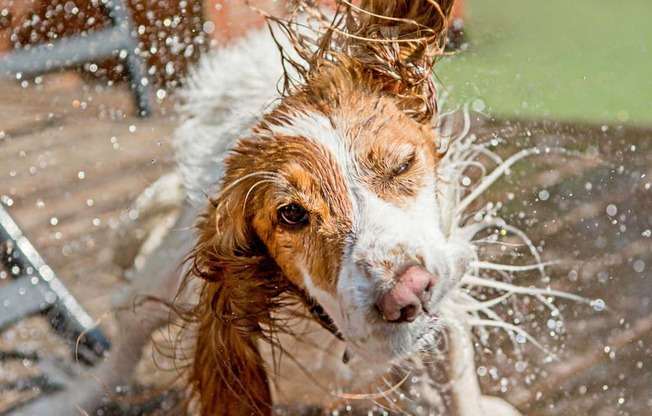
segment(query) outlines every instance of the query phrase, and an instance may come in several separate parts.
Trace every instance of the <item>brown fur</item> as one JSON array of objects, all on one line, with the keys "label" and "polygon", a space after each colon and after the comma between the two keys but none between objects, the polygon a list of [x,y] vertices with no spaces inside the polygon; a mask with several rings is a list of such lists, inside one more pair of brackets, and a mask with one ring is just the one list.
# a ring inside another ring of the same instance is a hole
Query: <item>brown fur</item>
[{"label": "brown fur", "polygon": [[[320,289],[333,292],[340,256],[352,222],[348,221],[351,206],[341,172],[333,171],[327,152],[307,139],[267,136],[271,126],[282,125],[294,109],[313,109],[331,119],[346,118],[358,139],[356,156],[373,175],[366,182],[380,197],[399,201],[409,199],[418,187],[422,171],[436,162],[429,123],[436,111],[434,86],[429,75],[452,4],[451,0],[387,1],[362,1],[361,8],[391,19],[373,16],[347,6],[339,11],[340,25],[331,27],[321,41],[321,49],[309,58],[303,86],[294,87],[284,100],[255,130],[256,137],[241,141],[226,163],[227,170],[221,192],[200,219],[198,244],[189,257],[193,266],[187,278],[199,277],[203,281],[198,304],[191,314],[196,336],[193,359],[189,375],[192,399],[202,415],[269,415],[273,411],[266,369],[257,347],[259,340],[274,341],[274,331],[282,330],[275,313],[292,298],[307,302],[301,272],[287,256],[303,256]],[[296,201],[307,209],[311,220],[305,227],[285,228],[278,224],[277,208]],[[411,169],[405,174],[395,172],[409,161]]]}]

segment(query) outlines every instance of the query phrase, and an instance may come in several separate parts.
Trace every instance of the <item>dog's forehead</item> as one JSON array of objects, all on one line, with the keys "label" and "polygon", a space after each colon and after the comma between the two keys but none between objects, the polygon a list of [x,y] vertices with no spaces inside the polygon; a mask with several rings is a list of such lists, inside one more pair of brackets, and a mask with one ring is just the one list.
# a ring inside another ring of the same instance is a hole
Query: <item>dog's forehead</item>
[{"label": "dog's forehead", "polygon": [[308,106],[304,108],[291,108],[283,106],[277,111],[268,116],[257,130],[257,133],[278,138],[288,137],[303,138],[330,153],[345,171],[357,168],[368,159],[387,155],[399,158],[406,156],[417,148],[428,152],[432,146],[432,130],[416,122],[395,107],[390,99],[367,96],[341,100],[331,108],[322,106],[318,109]]}]

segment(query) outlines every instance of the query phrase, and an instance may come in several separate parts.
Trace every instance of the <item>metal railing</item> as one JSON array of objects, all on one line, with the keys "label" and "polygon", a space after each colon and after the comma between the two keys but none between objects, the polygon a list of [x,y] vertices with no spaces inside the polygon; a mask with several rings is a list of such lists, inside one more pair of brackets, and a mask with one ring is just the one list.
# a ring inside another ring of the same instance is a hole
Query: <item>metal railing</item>
[{"label": "metal railing", "polygon": [[42,73],[77,67],[85,63],[94,61],[98,62],[106,58],[116,56],[125,62],[129,84],[134,96],[138,110],[140,116],[149,116],[152,112],[149,83],[145,64],[138,54],[138,39],[131,14],[124,0],[101,0],[100,4],[108,13],[111,23],[110,27],[85,34],[65,37],[5,53],[0,55],[0,79],[35,76]]}]

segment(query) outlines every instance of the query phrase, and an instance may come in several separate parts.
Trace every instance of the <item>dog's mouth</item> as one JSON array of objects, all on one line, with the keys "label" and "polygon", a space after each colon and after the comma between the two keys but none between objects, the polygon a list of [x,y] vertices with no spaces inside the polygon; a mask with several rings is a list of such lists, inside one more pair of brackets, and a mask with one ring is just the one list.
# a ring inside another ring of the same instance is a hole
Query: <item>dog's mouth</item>
[{"label": "dog's mouth", "polygon": [[[431,350],[442,329],[439,305],[450,289],[449,280],[449,271],[441,266],[430,271],[419,265],[410,264],[399,269],[395,284],[389,287],[375,289],[370,286],[347,286],[348,290],[342,293],[344,304],[338,305],[348,313],[334,312],[327,307],[332,304],[321,305],[320,301],[306,291],[296,287],[294,292],[300,298],[306,309],[308,316],[339,340],[345,342],[347,351],[343,358],[343,362],[347,362],[351,356],[358,356],[365,361],[372,363],[381,363],[407,356],[420,351]],[[364,303],[357,303],[353,300],[367,299]]]},{"label": "dog's mouth", "polygon": [[405,357],[417,352],[431,350],[437,339],[442,327],[437,305],[424,308],[415,324],[387,322],[380,319],[372,324],[385,334],[383,338],[390,345],[391,339],[400,332],[410,332],[412,341],[396,349],[374,351],[370,345],[364,346],[352,339],[346,339],[334,321],[317,301],[312,300],[307,302],[309,313],[318,323],[335,337],[347,345],[342,357],[342,362],[347,365],[354,356],[359,356],[366,361],[378,363]]}]

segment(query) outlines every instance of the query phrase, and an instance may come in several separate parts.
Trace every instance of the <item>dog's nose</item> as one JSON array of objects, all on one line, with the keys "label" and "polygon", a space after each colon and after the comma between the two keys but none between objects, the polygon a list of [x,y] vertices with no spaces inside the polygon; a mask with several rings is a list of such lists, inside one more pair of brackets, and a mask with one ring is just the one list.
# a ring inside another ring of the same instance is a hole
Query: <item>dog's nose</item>
[{"label": "dog's nose", "polygon": [[410,266],[395,276],[396,283],[392,288],[381,297],[377,305],[383,318],[387,321],[397,323],[414,321],[419,315],[423,309],[424,305],[430,301],[432,294],[432,289],[436,283],[436,279],[434,275],[423,268],[418,266]]}]

